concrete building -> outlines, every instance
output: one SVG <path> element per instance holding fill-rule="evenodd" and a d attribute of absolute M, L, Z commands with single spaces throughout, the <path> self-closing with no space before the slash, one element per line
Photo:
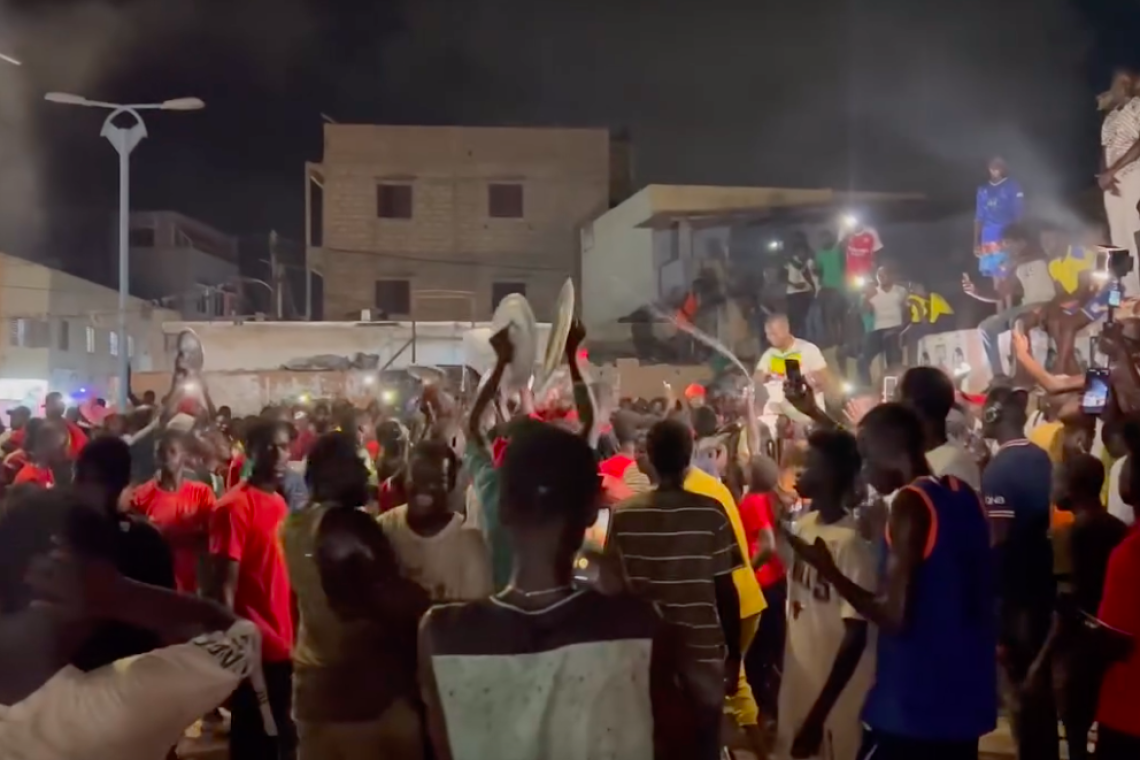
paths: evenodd
<path fill-rule="evenodd" d="M 234 315 L 239 307 L 235 299 L 222 290 L 232 291 L 239 274 L 239 252 L 237 239 L 175 211 L 132 212 L 130 222 L 130 290 L 133 295 L 152 301 L 158 301 L 189 319 L 215 318 Z M 117 273 L 117 247 L 112 245 L 113 271 Z"/>
<path fill-rule="evenodd" d="M 563 280 L 576 274 L 580 225 L 607 208 L 609 199 L 610 137 L 606 130 L 586 129 L 415 127 L 325 124 L 323 161 L 305 166 L 307 192 L 313 183 L 320 188 L 319 205 L 308 191 L 307 239 L 310 265 L 323 274 L 326 318 L 359 318 L 365 309 L 386 317 L 422 320 L 479 320 L 488 318 L 501 298 L 512 291 L 525 293 L 540 320 L 548 320 Z"/>
<path fill-rule="evenodd" d="M 112 400 L 116 394 L 120 350 L 127 350 L 132 357 L 132 367 L 140 371 L 155 371 L 171 369 L 162 322 L 178 318 L 178 313 L 153 307 L 149 302 L 132 297 L 129 307 L 127 347 L 118 346 L 118 292 L 46 266 L 0 253 L 0 318 L 4 325 L 4 336 L 0 343 L 0 407 L 34 402 L 50 389 L 72 394 L 85 391 Z"/>
<path fill-rule="evenodd" d="M 600 342 L 628 343 L 631 333 L 628 318 L 641 307 L 653 304 L 675 309 L 703 269 L 716 261 L 729 290 L 748 287 L 748 277 L 759 277 L 766 257 L 794 232 L 802 232 L 816 248 L 827 230 L 835 231 L 840 215 L 855 209 L 879 229 L 889 253 L 894 238 L 887 228 L 901 220 L 926 214 L 921 195 L 782 188 L 649 185 L 584 226 L 581 231 L 581 315 L 594 345 Z"/>

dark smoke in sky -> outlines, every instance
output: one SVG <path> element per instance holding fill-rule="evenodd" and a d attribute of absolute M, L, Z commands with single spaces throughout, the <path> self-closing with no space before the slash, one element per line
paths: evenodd
<path fill-rule="evenodd" d="M 98 136 L 100 114 L 40 102 L 45 90 L 68 90 L 92 97 L 141 101 L 197 94 L 209 103 L 204 113 L 155 115 L 147 120 L 151 135 L 135 153 L 135 208 L 176 208 L 237 234 L 277 229 L 298 239 L 303 226 L 302 163 L 321 157 L 321 112 L 343 122 L 565 125 L 628 128 L 635 144 L 637 182 L 856 187 L 860 189 L 911 190 L 969 199 L 988 155 L 1003 153 L 1033 194 L 1065 200 L 1092 182 L 1098 129 L 1092 96 L 1107 82 L 1108 68 L 1140 35 L 1140 20 L 1118 0 L 797 0 L 626 3 L 619 0 L 255 0 L 15 2 L 0 3 L 1 42 L 27 63 L 22 69 L 0 69 L 0 167 L 0 225 L 12 228 L 60 206 L 113 206 L 116 198 L 115 154 Z"/>

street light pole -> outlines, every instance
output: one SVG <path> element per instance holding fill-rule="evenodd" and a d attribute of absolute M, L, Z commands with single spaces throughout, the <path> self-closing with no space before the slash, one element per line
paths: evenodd
<path fill-rule="evenodd" d="M 119 207 L 119 278 L 117 339 L 119 366 L 118 408 L 124 411 L 127 407 L 129 388 L 130 342 L 127 332 L 127 317 L 129 294 L 129 243 L 130 153 L 147 134 L 144 122 L 139 114 L 131 108 L 120 108 L 111 112 L 104 122 L 101 135 L 111 143 L 119 154 L 120 180 Z M 116 126 L 113 121 L 120 113 L 129 113 L 134 119 L 134 124 L 125 128 Z"/>
<path fill-rule="evenodd" d="M 119 364 L 119 384 L 117 402 L 119 411 L 126 410 L 129 398 L 130 340 L 127 331 L 127 319 L 129 295 L 129 263 L 130 161 L 131 152 L 148 134 L 139 110 L 197 110 L 204 107 L 204 102 L 196 98 L 179 98 L 158 103 L 125 105 L 89 100 L 81 96 L 54 92 L 45 94 L 45 99 L 51 102 L 107 109 L 111 112 L 104 121 L 100 134 L 111 143 L 119 155 L 120 179 L 119 208 L 119 278 L 117 344 Z M 120 114 L 128 114 L 134 119 L 130 127 L 119 127 L 113 123 Z"/>

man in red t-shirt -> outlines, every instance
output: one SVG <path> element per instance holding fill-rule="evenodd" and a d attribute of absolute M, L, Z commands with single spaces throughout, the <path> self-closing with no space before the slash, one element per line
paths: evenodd
<path fill-rule="evenodd" d="M 73 461 L 77 460 L 88 439 L 83 430 L 75 423 L 64 417 L 66 406 L 60 393 L 54 392 L 47 394 L 43 407 L 45 416 L 43 420 L 62 426 L 67 434 L 65 442 L 68 458 Z M 26 444 L 26 437 L 28 433 L 28 425 L 13 432 L 6 445 L 12 448 L 29 448 Z"/>
<path fill-rule="evenodd" d="M 67 434 L 65 427 L 59 422 L 33 418 L 23 430 L 26 434 L 24 440 L 27 455 L 27 459 L 14 478 L 13 485 L 30 484 L 50 488 L 55 485 L 55 468 L 66 462 L 67 456 L 66 448 Z"/>
<path fill-rule="evenodd" d="M 748 679 L 753 688 L 763 714 L 774 715 L 777 707 L 786 628 L 785 607 L 787 593 L 785 568 L 775 550 L 774 490 L 778 482 L 779 472 L 776 463 L 765 457 L 755 456 L 750 464 L 749 477 L 749 493 L 740 501 L 739 512 L 749 551 L 749 558 L 768 605 L 767 609 L 761 617 L 757 634 L 746 656 L 745 668 Z"/>
<path fill-rule="evenodd" d="M 1140 757 L 1140 527 L 1134 526 L 1128 535 L 1113 551 L 1109 559 L 1098 617 L 1102 623 L 1114 631 L 1127 653 L 1109 667 L 1102 682 L 1096 717 L 1098 723 L 1097 760 L 1135 760 Z M 1120 493 L 1124 501 L 1136 511 L 1140 498 L 1140 474 L 1131 464 L 1139 452 L 1132 452 L 1121 476 Z"/>
<path fill-rule="evenodd" d="M 269 705 L 278 728 L 276 739 L 266 734 L 256 693 L 246 681 L 234 694 L 231 703 L 230 757 L 238 758 L 290 757 L 297 743 L 291 715 L 292 663 L 290 654 L 294 641 L 290 584 L 278 534 L 288 511 L 286 501 L 278 492 L 289 461 L 290 431 L 283 421 L 261 421 L 248 433 L 246 453 L 252 464 L 248 478 L 219 500 L 209 520 L 208 543 L 212 566 L 210 596 L 230 607 L 239 616 L 255 623 L 262 635 L 262 655 Z"/>
<path fill-rule="evenodd" d="M 186 464 L 187 447 L 185 434 L 167 430 L 159 440 L 157 447 L 158 472 L 155 478 L 139 486 L 131 495 L 130 508 L 144 516 L 159 530 L 172 551 L 177 591 L 194 594 L 198 588 L 199 565 L 206 552 L 209 521 L 215 505 L 215 497 L 208 484 L 184 480 L 183 475 Z"/>
<path fill-rule="evenodd" d="M 845 269 L 850 285 L 860 286 L 854 279 L 858 277 L 864 278 L 864 285 L 872 280 L 876 267 L 876 255 L 882 250 L 883 245 L 875 228 L 859 223 L 851 232 L 845 240 Z"/>

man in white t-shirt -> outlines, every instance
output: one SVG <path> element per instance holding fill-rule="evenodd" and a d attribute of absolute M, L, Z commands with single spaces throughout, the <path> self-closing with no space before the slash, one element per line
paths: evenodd
<path fill-rule="evenodd" d="M 981 335 L 988 362 L 994 375 L 1005 373 L 998 343 L 1000 334 L 1011 329 L 1018 318 L 1035 307 L 1050 302 L 1056 295 L 1056 284 L 1049 273 L 1048 260 L 1038 244 L 1021 225 L 1009 225 L 1003 234 L 1003 245 L 1010 255 L 1014 268 L 1012 274 L 998 281 L 997 293 L 993 296 L 981 294 L 967 274 L 963 275 L 963 291 L 977 300 L 998 305 L 1002 310 L 981 322 L 978 329 Z"/>
<path fill-rule="evenodd" d="M 775 313 L 766 320 L 765 333 L 770 346 L 761 356 L 755 368 L 754 379 L 762 384 L 787 378 L 787 360 L 798 360 L 802 373 L 808 384 L 815 390 L 816 400 L 822 410 L 824 406 L 823 392 L 828 387 L 829 379 L 828 367 L 821 351 L 816 344 L 793 336 L 787 316 Z"/>
<path fill-rule="evenodd" d="M 878 269 L 876 282 L 869 283 L 865 289 L 863 307 L 872 317 L 872 328 L 864 335 L 862 349 L 857 364 L 860 381 L 864 387 L 871 387 L 870 367 L 877 355 L 883 354 L 883 369 L 901 363 L 901 353 L 900 336 L 907 323 L 907 290 L 897 283 L 890 268 L 884 265 Z"/>

